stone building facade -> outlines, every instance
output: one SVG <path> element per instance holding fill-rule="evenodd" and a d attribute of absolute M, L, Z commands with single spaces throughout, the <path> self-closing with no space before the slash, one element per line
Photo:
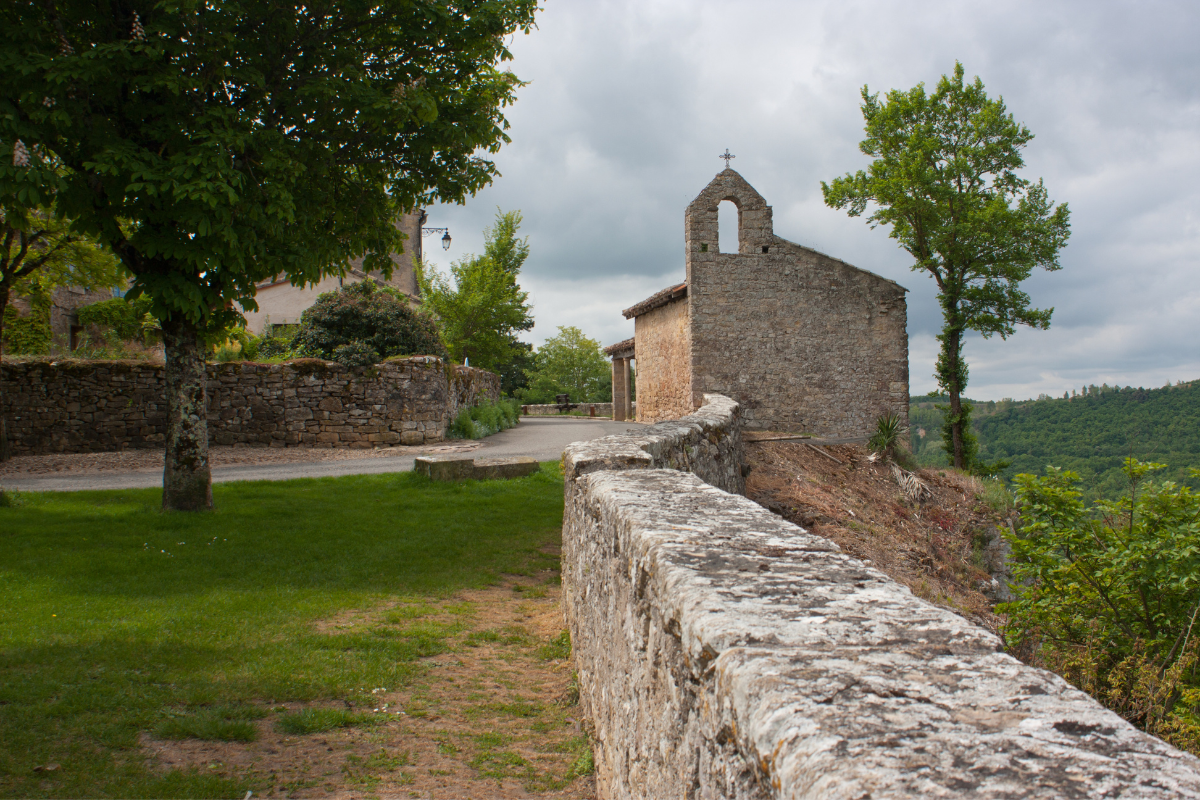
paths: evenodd
<path fill-rule="evenodd" d="M 426 219 L 426 212 L 419 208 L 398 218 L 396 224 L 407 236 L 404 251 L 390 254 L 395 268 L 390 278 L 385 280 L 380 272 L 368 273 L 361 269 L 362 258 L 352 260 L 346 276 L 329 276 L 312 286 L 296 285 L 285 279 L 262 281 L 256 291 L 257 311 L 244 311 L 247 329 L 259 335 L 267 325 L 297 325 L 303 312 L 313 305 L 321 294 L 337 290 L 345 283 L 357 283 L 368 277 L 396 289 L 415 302 L 420 295 L 413 265 L 422 258 L 422 226 Z"/>
<path fill-rule="evenodd" d="M 905 289 L 889 280 L 774 235 L 771 206 L 735 170 L 725 168 L 688 207 L 685 216 L 686 282 L 669 288 L 622 312 L 635 321 L 635 356 L 638 378 L 638 422 L 655 422 L 691 414 L 706 393 L 721 393 L 741 403 L 746 428 L 854 438 L 867 436 L 881 414 L 892 409 L 908 419 L 908 363 Z M 718 233 L 718 205 L 729 199 L 738 209 L 738 252 L 720 253 Z"/>

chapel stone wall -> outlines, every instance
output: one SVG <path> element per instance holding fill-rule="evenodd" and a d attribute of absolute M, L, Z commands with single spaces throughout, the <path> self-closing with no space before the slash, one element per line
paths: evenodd
<path fill-rule="evenodd" d="M 908 374 L 905 290 L 895 283 L 772 234 L 771 209 L 738 173 L 725 169 L 689 207 L 686 216 L 688 289 L 691 323 L 691 387 L 693 408 L 705 393 L 722 393 L 742 404 L 745 428 L 801 432 L 824 436 L 861 437 L 868 435 L 881 414 L 891 409 L 908 419 Z M 732 200 L 739 208 L 739 252 L 718 253 L 717 206 L 723 200 Z"/>
<path fill-rule="evenodd" d="M 652 423 L 684 416 L 693 411 L 690 366 L 690 342 L 687 299 L 680 298 L 643 314 L 636 321 L 635 357 L 638 389 L 637 421 Z"/>

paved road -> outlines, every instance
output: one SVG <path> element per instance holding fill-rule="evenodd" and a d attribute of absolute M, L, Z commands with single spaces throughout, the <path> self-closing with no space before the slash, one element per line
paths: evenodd
<path fill-rule="evenodd" d="M 518 426 L 486 438 L 482 447 L 465 454 L 474 457 L 530 456 L 542 461 L 558 459 L 567 444 L 615 434 L 642 427 L 639 423 L 572 417 L 524 417 Z M 398 472 L 412 470 L 415 456 L 299 463 L 272 463 L 213 468 L 213 482 L 268 480 Z M 160 487 L 162 482 L 161 470 L 120 473 L 85 474 L 70 476 L 12 478 L 3 481 L 6 488 L 21 491 L 69 491 Z"/>

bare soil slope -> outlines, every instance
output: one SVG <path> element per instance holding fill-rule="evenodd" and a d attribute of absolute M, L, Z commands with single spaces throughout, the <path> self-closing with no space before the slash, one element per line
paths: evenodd
<path fill-rule="evenodd" d="M 765 507 L 814 534 L 830 539 L 852 556 L 863 559 L 925 599 L 961 614 L 996 633 L 1001 620 L 992 610 L 996 586 L 991 578 L 997 562 L 998 528 L 1007 521 L 979 498 L 984 488 L 979 479 L 942 469 L 926 469 L 916 473 L 932 490 L 932 497 L 916 506 L 907 502 L 888 466 L 858 445 L 814 445 L 801 441 L 748 442 L 746 455 L 751 466 L 746 495 Z"/>

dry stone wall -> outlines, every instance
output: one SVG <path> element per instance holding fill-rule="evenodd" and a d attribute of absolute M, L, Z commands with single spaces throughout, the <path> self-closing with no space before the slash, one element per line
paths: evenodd
<path fill-rule="evenodd" d="M 444 440 L 447 426 L 461 407 L 499 398 L 499 377 L 481 369 L 447 365 L 435 357 L 422 356 L 388 360 L 374 367 L 348 367 L 311 358 L 280 364 L 237 362 L 208 365 L 209 438 L 213 444 L 285 447 L 368 447 L 422 444 Z M 0 367 L 3 395 L 1 412 L 8 422 L 10 445 L 14 454 L 101 451 L 163 446 L 166 422 L 164 366 L 147 362 L 37 361 L 6 361 Z"/>
<path fill-rule="evenodd" d="M 611 418 L 613 414 L 613 403 L 575 403 L 574 413 L 590 416 Z M 526 404 L 521 406 L 521 414 L 531 416 L 565 416 L 557 404 Z M 637 407 L 636 400 L 632 405 L 635 411 Z"/>
<path fill-rule="evenodd" d="M 607 800 L 630 798 L 952 798 L 1200 797 L 1200 761 L 1140 732 L 1052 673 L 1031 668 L 1004 654 L 997 637 L 950 612 L 924 602 L 886 576 L 735 493 L 741 484 L 728 468 L 740 447 L 736 404 L 710 395 L 697 415 L 641 433 L 574 444 L 564 453 L 566 506 L 563 536 L 564 603 L 580 680 L 581 704 L 595 728 L 598 793 Z M 699 474 L 661 467 L 691 446 L 688 462 Z M 728 482 L 722 489 L 703 481 L 700 472 Z"/>

